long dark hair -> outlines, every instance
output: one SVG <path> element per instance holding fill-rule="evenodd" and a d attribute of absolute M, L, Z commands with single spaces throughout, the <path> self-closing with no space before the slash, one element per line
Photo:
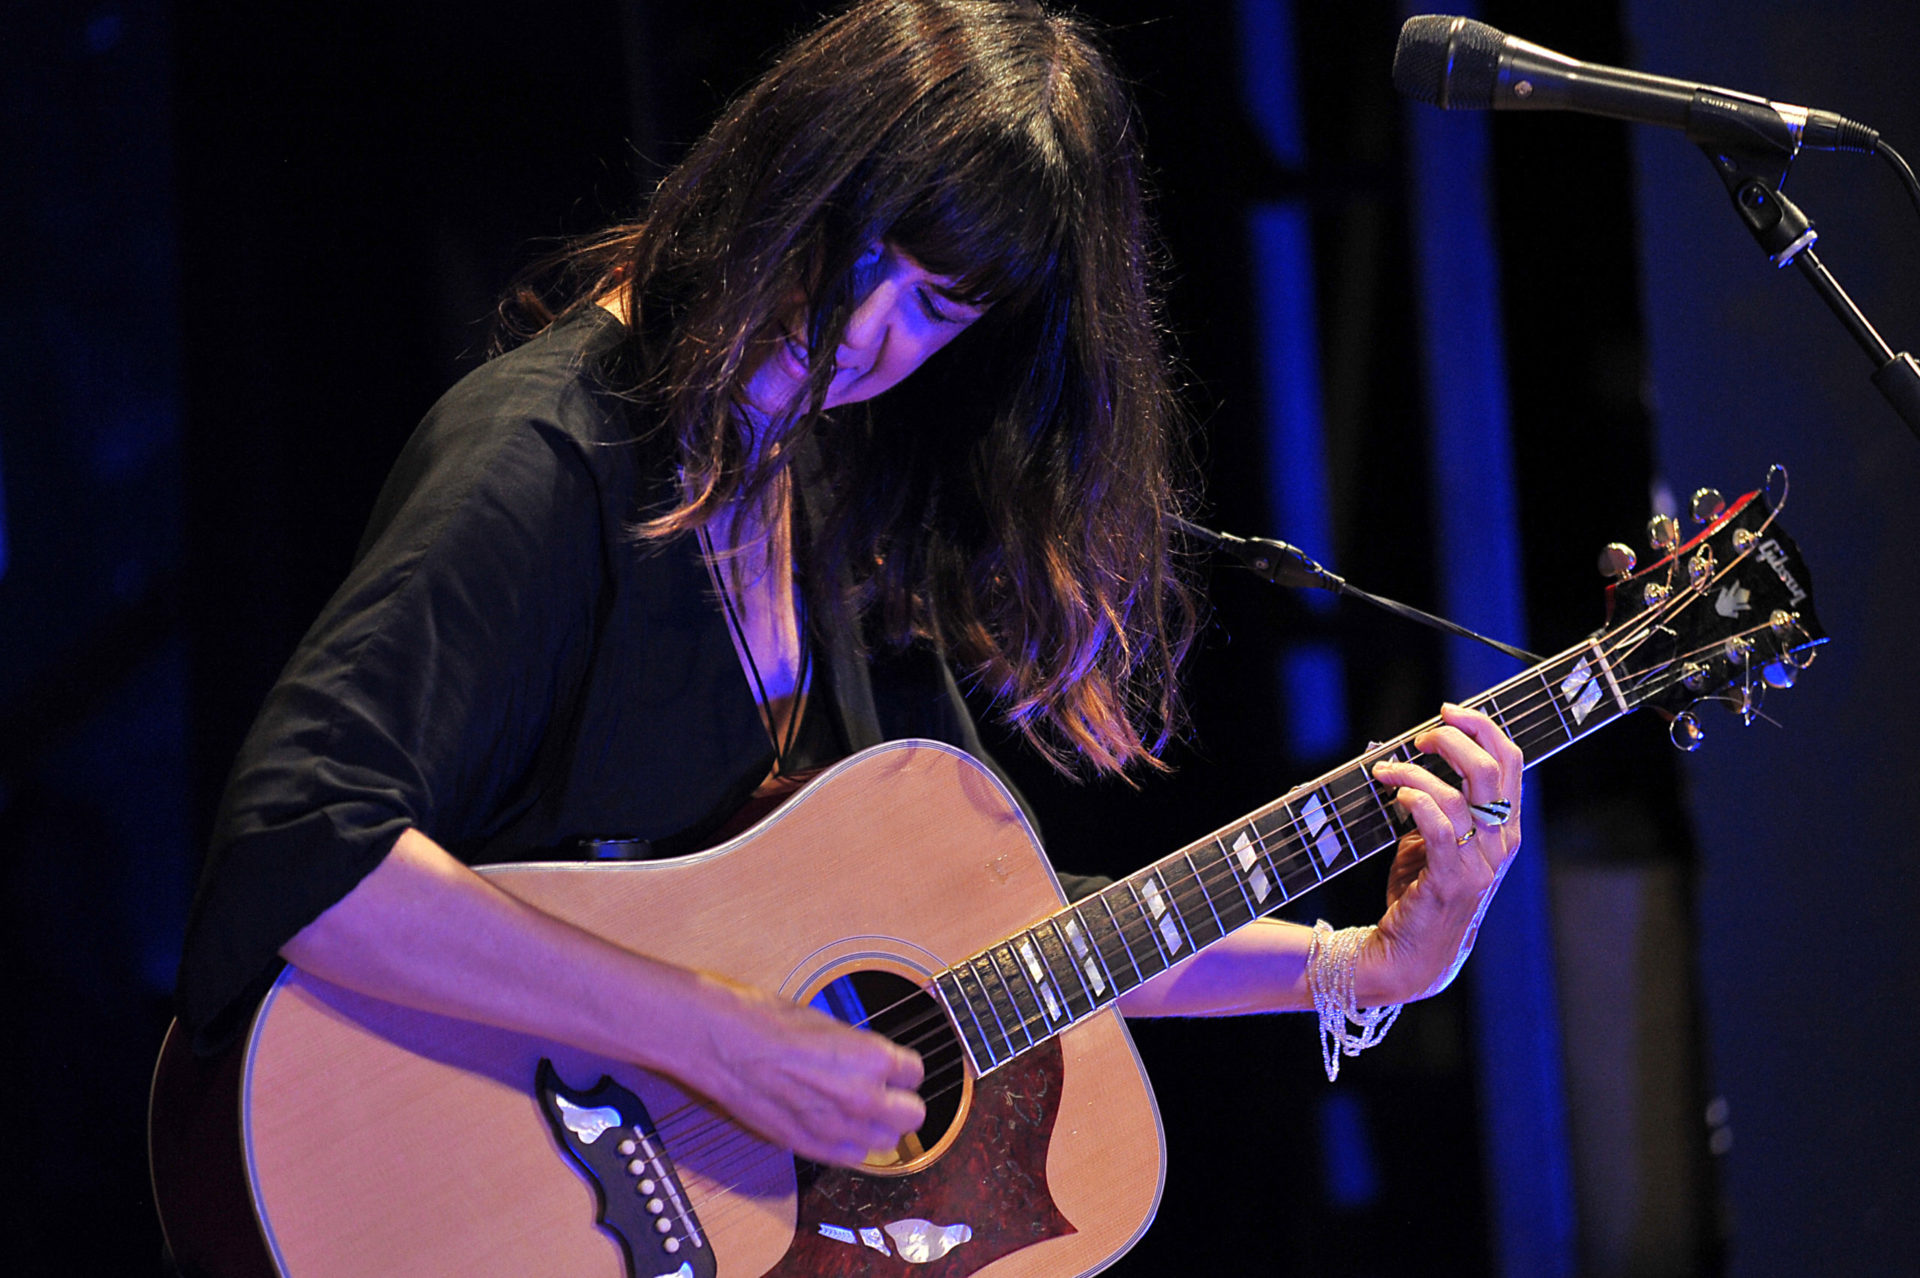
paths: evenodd
<path fill-rule="evenodd" d="M 1152 240 L 1142 202 L 1137 126 L 1120 79 L 1081 23 L 1022 0 L 865 0 L 801 38 L 733 104 L 657 188 L 639 219 L 579 245 L 569 256 L 572 308 L 620 294 L 630 317 L 623 386 L 673 435 L 686 479 L 682 504 L 641 527 L 652 538 L 702 525 L 729 503 L 763 500 L 788 464 L 800 433 L 816 432 L 831 482 L 831 510 L 812 561 L 851 566 L 850 589 L 875 642 L 936 642 L 993 695 L 998 711 L 1058 767 L 1078 756 L 1102 772 L 1150 765 L 1182 717 L 1176 670 L 1195 633 L 1196 601 L 1176 563 L 1173 518 L 1180 513 L 1184 459 L 1156 299 Z M 820 413 L 857 288 L 855 262 L 884 238 L 990 310 L 983 319 L 902 386 L 860 407 Z M 756 449 L 739 410 L 746 379 L 784 335 L 797 298 L 808 316 L 806 391 Z"/>

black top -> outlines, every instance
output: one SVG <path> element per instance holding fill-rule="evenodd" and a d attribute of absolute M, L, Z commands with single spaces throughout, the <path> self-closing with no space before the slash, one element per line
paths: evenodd
<path fill-rule="evenodd" d="M 615 319 L 593 308 L 468 375 L 439 401 L 409 441 L 380 494 L 351 572 L 298 647 L 253 725 L 229 780 L 189 924 L 179 981 L 180 1013 L 203 1051 L 230 1039 L 278 969 L 277 949 L 371 872 L 407 827 L 417 827 L 469 864 L 567 854 L 581 838 L 646 839 L 658 854 L 690 849 L 734 812 L 769 771 L 772 748 L 692 535 L 641 545 L 629 530 L 637 515 L 674 497 L 668 445 L 635 429 L 631 406 L 602 387 L 597 372 L 623 333 Z M 917 650 L 866 666 L 839 653 L 817 664 L 837 701 L 832 740 L 842 751 L 896 736 L 928 736 L 979 753 L 979 741 L 943 661 Z"/>

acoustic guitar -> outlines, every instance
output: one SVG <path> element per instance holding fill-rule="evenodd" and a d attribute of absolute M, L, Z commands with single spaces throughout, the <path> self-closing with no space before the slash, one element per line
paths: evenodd
<path fill-rule="evenodd" d="M 490 865 L 480 871 L 511 894 L 624 945 L 814 1003 L 920 1050 L 926 1062 L 926 1126 L 858 1171 L 815 1165 L 767 1143 L 668 1078 L 531 1037 L 400 1008 L 287 968 L 266 997 L 240 1047 L 213 1061 L 196 1059 L 174 1027 L 155 1075 L 150 1142 L 156 1194 L 169 1243 L 183 1271 L 230 1278 L 566 1275 L 570 1278 L 827 1278 L 834 1275 L 1077 1275 L 1106 1267 L 1149 1226 L 1162 1184 L 1163 1140 L 1154 1099 L 1114 1002 L 1119 995 L 1395 842 L 1407 825 L 1369 770 L 1380 759 L 1417 757 L 1411 740 L 1430 723 L 1384 744 L 1071 906 L 1017 807 L 990 771 L 957 750 L 920 740 L 882 744 L 835 765 L 741 838 L 670 862 Z M 1698 744 L 1693 702 L 1723 700 L 1750 720 L 1767 685 L 1786 686 L 1825 640 L 1811 608 L 1809 573 L 1759 493 L 1747 495 L 1682 546 L 1670 521 L 1653 538 L 1665 556 L 1637 575 L 1618 548 L 1605 629 L 1475 698 L 1535 763 L 1643 705 L 1663 708 L 1682 747 Z"/>

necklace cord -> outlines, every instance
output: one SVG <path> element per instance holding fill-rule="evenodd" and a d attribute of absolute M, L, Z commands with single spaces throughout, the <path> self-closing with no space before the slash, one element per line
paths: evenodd
<path fill-rule="evenodd" d="M 807 695 L 812 669 L 812 644 L 808 642 L 804 600 L 796 590 L 796 628 L 799 637 L 800 655 L 791 708 L 783 731 L 776 728 L 772 703 L 724 573 L 721 568 L 709 531 L 702 526 L 697 534 L 709 572 L 721 601 L 730 632 L 743 658 L 762 712 L 763 722 L 774 752 L 773 776 L 783 778 L 791 776 L 792 755 L 799 737 L 799 727 L 807 707 Z"/>

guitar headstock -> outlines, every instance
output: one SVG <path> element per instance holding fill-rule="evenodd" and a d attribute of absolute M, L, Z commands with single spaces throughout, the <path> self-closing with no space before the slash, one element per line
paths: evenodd
<path fill-rule="evenodd" d="M 1702 489 L 1693 496 L 1692 516 L 1705 527 L 1683 544 L 1676 519 L 1658 514 L 1649 524 L 1649 540 L 1662 558 L 1636 573 L 1633 551 L 1616 543 L 1601 553 L 1601 572 L 1617 578 L 1608 588 L 1608 624 L 1597 638 L 1608 653 L 1628 700 L 1653 706 L 1669 718 L 1672 740 L 1683 750 L 1697 749 L 1703 734 L 1692 708 L 1705 700 L 1727 705 L 1749 723 L 1757 717 L 1767 688 L 1789 688 L 1828 639 L 1814 614 L 1811 576 L 1796 546 L 1775 522 L 1786 493 L 1786 473 L 1777 466 L 1770 474 L 1767 489 L 1746 494 L 1728 506 L 1713 489 Z"/>

